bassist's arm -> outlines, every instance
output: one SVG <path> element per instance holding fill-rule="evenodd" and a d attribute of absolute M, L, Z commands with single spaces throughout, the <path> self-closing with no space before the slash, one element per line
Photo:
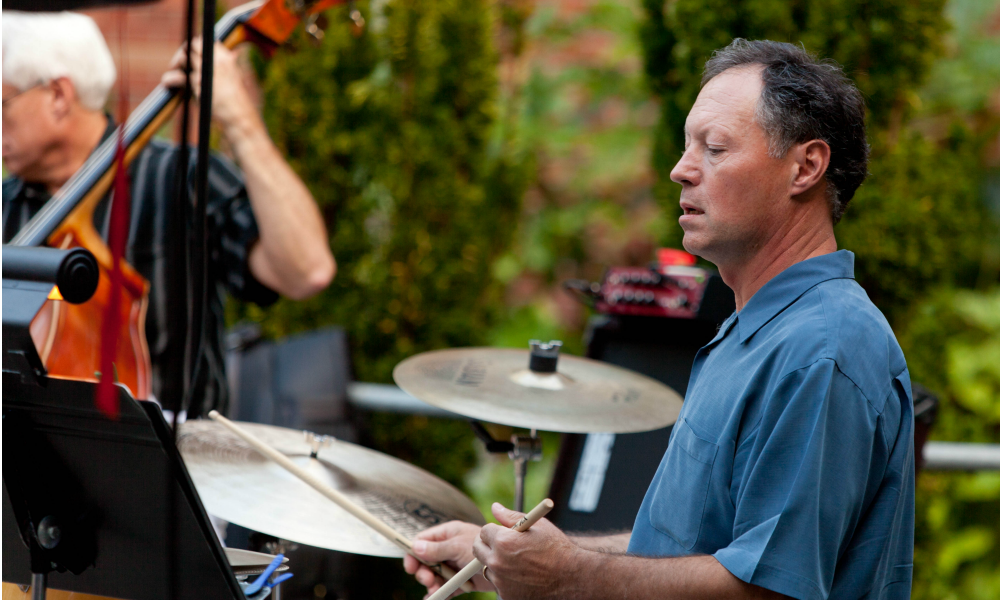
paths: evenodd
<path fill-rule="evenodd" d="M 220 126 L 244 173 L 246 189 L 261 236 L 249 253 L 249 267 L 254 276 L 264 285 L 289 298 L 302 299 L 314 295 L 326 287 L 334 276 L 336 267 L 321 214 L 310 192 L 284 159 L 269 137 L 265 127 L 242 82 L 242 74 L 237 64 L 235 54 L 220 44 L 216 44 L 214 54 L 213 118 Z M 179 51 L 171 66 L 176 68 L 164 75 L 163 83 L 169 86 L 183 85 L 183 72 L 178 68 L 183 64 L 184 53 Z M 201 47 L 199 39 L 192 45 L 191 60 L 195 66 L 191 74 L 192 86 L 197 93 L 200 88 Z"/>

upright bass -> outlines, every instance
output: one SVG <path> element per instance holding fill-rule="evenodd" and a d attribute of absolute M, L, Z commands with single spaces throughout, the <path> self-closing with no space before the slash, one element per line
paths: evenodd
<path fill-rule="evenodd" d="M 63 302 L 53 295 L 33 323 L 32 333 L 49 376 L 94 381 L 99 379 L 102 318 L 111 296 L 112 253 L 93 225 L 94 212 L 113 184 L 117 167 L 115 160 L 118 131 L 96 149 L 81 168 L 9 243 L 18 246 L 84 247 L 91 251 L 98 261 L 102 273 L 97 291 L 89 301 L 76 305 Z M 314 28 L 317 14 L 343 0 L 258 0 L 230 10 L 215 26 L 216 40 L 231 48 L 245 41 L 254 42 L 268 54 L 288 39 L 301 19 L 310 19 L 310 28 Z M 127 386 L 136 398 L 149 399 L 151 391 L 151 364 L 145 333 L 145 323 L 149 284 L 142 275 L 123 259 L 120 263 L 122 278 L 120 327 L 114 361 L 114 376 L 118 382 Z M 165 125 L 182 102 L 182 91 L 158 86 L 138 107 L 124 124 L 125 165 L 130 164 L 158 130 Z"/>

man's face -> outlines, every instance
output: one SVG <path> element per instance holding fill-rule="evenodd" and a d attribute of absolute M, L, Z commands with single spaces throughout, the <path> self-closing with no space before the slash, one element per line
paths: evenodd
<path fill-rule="evenodd" d="M 50 86 L 43 85 L 21 90 L 3 80 L 2 141 L 2 158 L 7 171 L 29 181 L 36 180 L 45 174 L 48 154 L 56 143 L 59 133 L 59 123 L 52 109 L 52 91 Z"/>
<path fill-rule="evenodd" d="M 768 142 L 765 132 L 754 120 L 754 112 L 762 87 L 759 66 L 727 70 L 710 80 L 701 91 L 687 118 L 685 128 L 685 152 L 671 173 L 671 179 L 682 185 L 680 204 L 685 213 L 678 220 L 684 232 L 683 245 L 686 250 L 720 265 L 740 264 L 762 246 L 781 224 L 793 172 L 787 160 L 768 157 Z"/>

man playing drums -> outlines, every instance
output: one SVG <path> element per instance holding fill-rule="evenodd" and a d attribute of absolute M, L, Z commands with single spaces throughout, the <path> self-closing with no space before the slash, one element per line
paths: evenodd
<path fill-rule="evenodd" d="M 868 171 L 863 99 L 838 66 L 816 60 L 794 45 L 737 39 L 706 63 L 702 89 L 686 120 L 686 149 L 670 178 L 680 184 L 684 249 L 713 262 L 735 294 L 737 310 L 695 358 L 686 398 L 666 452 L 642 504 L 631 533 L 601 537 L 568 537 L 544 519 L 526 532 L 452 522 L 427 530 L 414 542 L 415 553 L 428 561 L 449 561 L 459 568 L 477 557 L 487 566 L 475 580 L 479 590 L 497 590 L 505 600 L 532 598 L 755 598 L 788 596 L 801 599 L 908 598 L 912 576 L 914 473 L 910 384 L 904 357 L 886 321 L 853 278 L 853 253 L 838 249 L 833 228 Z M 433 591 L 441 584 L 430 570 L 407 556 L 404 567 Z M 520 515 L 495 504 L 494 514 L 503 526 L 511 526 Z"/>

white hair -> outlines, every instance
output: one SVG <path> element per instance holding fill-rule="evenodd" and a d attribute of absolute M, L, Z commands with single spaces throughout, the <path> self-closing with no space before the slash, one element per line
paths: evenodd
<path fill-rule="evenodd" d="M 2 15 L 2 74 L 3 80 L 23 91 L 37 85 L 46 83 L 60 77 L 67 77 L 73 84 L 81 105 L 91 110 L 101 110 L 116 79 L 115 64 L 102 34 L 91 17 L 68 12 L 50 13 L 31 13 L 3 10 Z"/>

